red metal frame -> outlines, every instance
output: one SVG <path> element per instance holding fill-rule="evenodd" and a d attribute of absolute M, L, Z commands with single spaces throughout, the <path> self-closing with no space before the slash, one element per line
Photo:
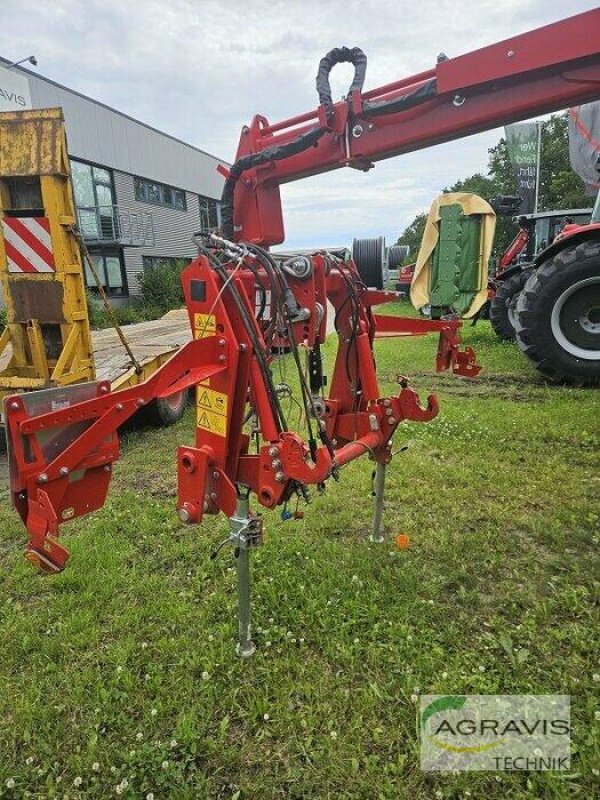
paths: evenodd
<path fill-rule="evenodd" d="M 236 239 L 269 246 L 285 240 L 279 188 L 281 184 L 346 166 L 367 170 L 380 160 L 445 142 L 537 115 L 595 100 L 600 96 L 600 9 L 595 9 L 438 64 L 435 68 L 364 93 L 354 93 L 348 101 L 337 102 L 328 131 L 315 146 L 297 155 L 244 172 L 236 187 L 234 199 Z M 319 124 L 328 126 L 323 107 L 271 125 L 260 114 L 243 127 L 236 158 L 285 144 Z M 436 79 L 437 93 L 435 97 L 403 112 L 370 118 L 362 118 L 364 101 L 390 100 L 408 93 L 432 78 Z"/>
<path fill-rule="evenodd" d="M 266 347 L 265 326 L 254 319 L 255 281 L 268 283 L 268 277 L 256 263 L 231 262 L 226 268 L 241 305 L 235 303 L 204 255 L 197 258 L 183 274 L 184 291 L 195 340 L 181 349 L 147 381 L 112 395 L 108 384 L 99 384 L 97 398 L 43 414 L 31 415 L 19 395 L 6 399 L 6 420 L 10 443 L 12 499 L 30 534 L 27 556 L 46 571 L 62 570 L 69 554 L 57 541 L 60 524 L 100 507 L 105 501 L 113 463 L 118 457 L 117 428 L 150 399 L 197 387 L 196 445 L 178 448 L 179 512 L 182 521 L 200 521 L 204 513 L 233 513 L 239 486 L 255 492 L 259 503 L 270 508 L 286 500 L 297 485 L 321 484 L 343 465 L 367 452 L 382 465 L 391 459 L 391 438 L 401 420 L 429 421 L 439 412 L 436 398 L 432 394 L 424 408 L 404 377 L 398 395 L 380 398 L 373 352 L 374 337 L 440 333 L 436 367 L 472 377 L 479 371 L 472 350 L 459 351 L 459 320 L 434 321 L 377 316 L 371 308 L 395 298 L 394 294 L 365 288 L 352 261 L 344 264 L 322 253 L 313 255 L 310 280 L 287 278 L 297 304 L 310 311 L 308 317 L 287 322 L 296 341 L 310 348 L 325 342 L 327 299 L 334 305 L 340 341 L 329 393 L 321 419 L 323 445 L 307 443 L 295 432 L 280 429 L 252 340 L 257 338 L 263 354 Z M 329 120 L 323 107 L 273 125 L 259 115 L 242 132 L 237 157 L 290 142 L 316 124 L 328 130 L 315 146 L 301 154 L 245 172 L 235 186 L 234 220 L 237 239 L 267 245 L 284 241 L 279 184 L 345 166 L 368 170 L 375 161 L 481 131 L 523 118 L 594 99 L 600 94 L 600 10 L 594 10 L 440 64 L 436 68 L 337 103 Z M 410 110 L 369 119 L 362 114 L 364 101 L 392 100 L 413 90 L 435 77 L 438 94 Z M 74 434 L 56 456 L 45 456 L 40 440 L 75 423 L 89 427 Z M 243 426 L 248 403 L 257 415 L 262 441 L 256 453 L 250 453 L 250 436 Z M 355 309 L 350 310 L 348 280 L 353 286 Z"/>
<path fill-rule="evenodd" d="M 98 384 L 98 397 L 42 414 L 29 415 L 22 395 L 6 399 L 6 420 L 11 452 L 11 490 L 14 504 L 31 535 L 26 556 L 46 572 L 63 569 L 69 553 L 57 540 L 60 524 L 101 507 L 106 499 L 112 464 L 120 455 L 116 431 L 125 420 L 155 397 L 164 397 L 197 385 L 197 421 L 195 446 L 180 446 L 177 455 L 179 484 L 178 507 L 181 520 L 199 523 L 205 513 L 233 514 L 240 484 L 256 494 L 259 503 L 270 509 L 288 499 L 296 484 L 321 484 L 344 464 L 366 453 L 385 464 L 391 457 L 391 438 L 402 420 L 428 421 L 438 414 L 438 402 L 432 394 L 424 408 L 404 377 L 400 379 L 400 394 L 380 398 L 373 349 L 375 336 L 409 336 L 437 332 L 441 335 L 436 367 L 472 377 L 480 370 L 470 349 L 460 352 L 458 334 L 460 319 L 434 321 L 374 315 L 371 307 L 396 299 L 398 294 L 364 288 L 355 265 L 318 254 L 311 258 L 312 274 L 304 279 L 287 276 L 288 284 L 299 305 L 314 310 L 318 303 L 325 312 L 292 323 L 295 340 L 308 348 L 324 343 L 327 329 L 327 299 L 333 304 L 340 341 L 329 392 L 320 423 L 332 445 L 321 444 L 314 452 L 298 434 L 288 430 L 279 431 L 263 374 L 260 370 L 250 333 L 235 303 L 205 256 L 200 256 L 184 271 L 183 286 L 192 330 L 197 338 L 179 351 L 146 382 L 112 394 L 107 383 Z M 255 283 L 269 280 L 265 270 L 231 264 L 227 267 L 229 278 L 243 300 L 261 348 L 269 350 L 265 338 L 266 324 L 254 320 Z M 73 434 L 55 457 L 46 458 L 39 442 L 40 435 L 62 435 L 65 425 L 89 425 Z M 250 453 L 250 436 L 243 426 L 249 402 L 257 416 L 263 442 L 256 453 Z M 348 280 L 356 287 L 358 303 L 354 316 L 348 300 Z"/>

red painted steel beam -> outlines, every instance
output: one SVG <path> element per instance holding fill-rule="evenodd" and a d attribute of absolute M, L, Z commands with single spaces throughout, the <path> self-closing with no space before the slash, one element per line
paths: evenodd
<path fill-rule="evenodd" d="M 366 92 L 361 99 L 370 101 L 389 100 L 406 93 L 406 88 L 432 76 L 436 79 L 438 96 L 403 113 L 372 119 L 374 128 L 359 138 L 350 140 L 352 156 L 364 156 L 374 161 L 448 141 L 526 118 L 600 98 L 600 9 L 595 9 L 437 64 L 435 69 Z M 347 161 L 343 142 L 331 133 L 309 151 L 278 163 L 268 179 L 282 183 L 343 166 Z M 258 150 L 285 143 L 313 125 L 297 126 L 302 122 L 318 118 L 316 109 L 265 128 Z M 345 101 L 335 105 L 337 119 L 345 116 Z M 457 93 L 466 99 L 459 108 L 452 102 Z"/>

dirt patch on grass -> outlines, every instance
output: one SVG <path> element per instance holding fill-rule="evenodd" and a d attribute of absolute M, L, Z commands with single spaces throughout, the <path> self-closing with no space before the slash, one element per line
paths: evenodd
<path fill-rule="evenodd" d="M 490 398 L 505 399 L 517 402 L 529 402 L 537 398 L 545 388 L 544 383 L 532 383 L 530 378 L 517 375 L 496 375 L 482 376 L 472 379 L 462 378 L 458 376 L 428 372 L 418 372 L 411 375 L 416 380 L 426 379 L 432 391 L 442 391 L 453 396 L 474 399 L 486 399 Z"/>

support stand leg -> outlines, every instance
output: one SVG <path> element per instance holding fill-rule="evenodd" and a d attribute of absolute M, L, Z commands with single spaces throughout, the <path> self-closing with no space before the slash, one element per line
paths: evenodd
<path fill-rule="evenodd" d="M 385 483 L 386 465 L 382 463 L 377 462 L 374 484 L 374 504 L 373 529 L 369 538 L 371 542 L 381 543 L 385 541 L 384 531 L 382 525 L 383 504 Z"/>
<path fill-rule="evenodd" d="M 236 650 L 241 657 L 250 657 L 256 649 L 251 637 L 251 610 L 250 587 L 250 549 L 252 543 L 251 520 L 249 516 L 249 502 L 247 498 L 238 498 L 235 516 L 230 518 L 232 540 L 236 549 L 237 561 L 239 638 Z"/>

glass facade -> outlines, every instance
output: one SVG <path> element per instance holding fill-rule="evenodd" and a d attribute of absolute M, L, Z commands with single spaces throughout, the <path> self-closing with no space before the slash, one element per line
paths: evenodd
<path fill-rule="evenodd" d="M 184 190 L 141 178 L 137 176 L 134 180 L 135 199 L 141 202 L 145 202 L 170 208 L 183 211 L 187 211 L 187 205 L 186 194 Z"/>
<path fill-rule="evenodd" d="M 218 205 L 217 201 L 211 198 L 199 195 L 199 206 L 201 226 L 201 230 L 213 230 L 219 227 L 218 210 Z"/>
<path fill-rule="evenodd" d="M 90 255 L 102 286 L 108 295 L 118 296 L 127 294 L 127 288 L 121 254 L 118 252 L 109 253 L 99 252 L 92 252 Z M 98 287 L 94 275 L 86 261 L 85 263 L 85 270 L 86 286 L 93 291 L 97 291 Z"/>

